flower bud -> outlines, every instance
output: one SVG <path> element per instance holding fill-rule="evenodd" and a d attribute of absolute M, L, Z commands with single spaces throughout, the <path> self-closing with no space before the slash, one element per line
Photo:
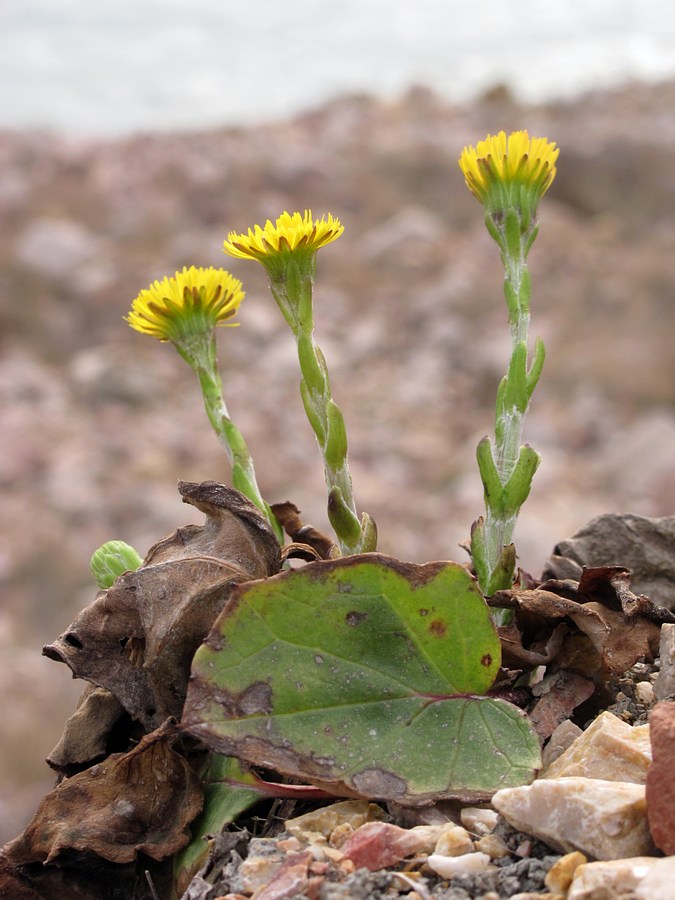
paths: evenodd
<path fill-rule="evenodd" d="M 105 543 L 95 551 L 90 560 L 90 569 L 99 588 L 106 589 L 112 585 L 116 578 L 125 572 L 138 570 L 142 563 L 142 559 L 135 549 L 123 541 L 113 540 Z"/>

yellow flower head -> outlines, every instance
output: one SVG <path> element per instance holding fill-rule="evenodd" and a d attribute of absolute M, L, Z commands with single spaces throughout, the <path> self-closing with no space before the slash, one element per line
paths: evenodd
<path fill-rule="evenodd" d="M 230 320 L 235 315 L 244 297 L 241 282 L 223 269 L 207 268 L 196 268 L 192 266 L 160 281 L 155 281 L 149 288 L 142 290 L 133 302 L 129 315 L 125 318 L 134 329 L 163 341 L 176 341 L 200 333 L 209 333 L 217 325 L 238 325 Z"/>
<path fill-rule="evenodd" d="M 345 229 L 340 222 L 330 214 L 318 220 L 313 219 L 311 210 L 305 210 L 304 214 L 297 212 L 290 214 L 284 211 L 274 224 L 268 219 L 262 229 L 258 224 L 246 234 L 230 232 L 223 248 L 225 253 L 238 258 L 251 259 L 259 261 L 268 267 L 275 268 L 275 262 L 281 257 L 286 257 L 290 254 L 297 256 L 314 256 L 317 250 L 338 238 Z"/>
<path fill-rule="evenodd" d="M 527 131 L 512 132 L 508 137 L 502 130 L 497 136 L 488 135 L 484 141 L 479 141 L 475 147 L 465 147 L 459 161 L 467 186 L 480 202 L 491 212 L 499 211 L 511 207 L 526 207 L 533 213 L 536 209 L 536 205 L 551 184 L 556 174 L 556 162 L 559 152 L 554 142 L 550 142 L 545 138 L 530 138 Z"/>

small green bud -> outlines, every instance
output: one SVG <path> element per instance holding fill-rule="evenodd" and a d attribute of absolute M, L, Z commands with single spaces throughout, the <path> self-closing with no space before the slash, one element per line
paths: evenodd
<path fill-rule="evenodd" d="M 117 540 L 113 540 L 105 543 L 96 550 L 90 559 L 90 569 L 99 588 L 106 589 L 112 585 L 116 578 L 125 572 L 138 570 L 142 563 L 142 559 L 136 550 L 125 542 Z"/>

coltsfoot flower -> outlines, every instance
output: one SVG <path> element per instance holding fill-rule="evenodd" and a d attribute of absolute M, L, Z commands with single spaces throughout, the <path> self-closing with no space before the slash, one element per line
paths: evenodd
<path fill-rule="evenodd" d="M 533 360 L 529 362 L 528 332 L 530 319 L 531 283 L 526 259 L 537 234 L 537 205 L 555 178 L 559 149 L 546 138 L 531 138 L 526 130 L 513 132 L 508 136 L 502 131 L 495 136 L 489 135 L 474 147 L 465 147 L 459 161 L 468 188 L 484 206 L 486 227 L 499 246 L 505 270 L 504 291 L 512 340 L 512 350 L 507 372 L 500 384 L 497 394 L 494 444 L 487 436 L 478 445 L 477 458 L 484 489 L 486 512 L 472 526 L 471 551 L 480 588 L 487 595 L 512 586 L 516 557 L 512 537 L 519 510 L 529 493 L 533 476 L 539 463 L 539 455 L 530 447 L 521 443 L 525 415 L 544 364 L 545 350 L 541 339 L 536 339 Z M 494 615 L 500 624 L 507 624 L 511 614 L 502 610 Z"/>
<path fill-rule="evenodd" d="M 201 333 L 210 333 L 216 325 L 233 326 L 239 323 L 230 321 L 235 315 L 245 295 L 240 281 L 224 270 L 213 268 L 199 268 L 192 266 L 154 283 L 149 288 L 142 290 L 133 302 L 130 313 L 125 319 L 135 330 L 163 341 L 178 343 L 184 338 Z"/>
<path fill-rule="evenodd" d="M 305 210 L 304 214 L 283 212 L 273 224 L 268 218 L 264 227 L 256 225 L 245 234 L 230 232 L 223 248 L 226 253 L 234 257 L 257 260 L 263 263 L 268 256 L 300 250 L 315 252 L 322 247 L 338 238 L 343 233 L 344 228 L 339 221 L 330 214 L 318 220 L 313 219 L 311 210 Z"/>
<path fill-rule="evenodd" d="M 305 210 L 304 214 L 283 212 L 274 223 L 268 219 L 263 227 L 256 225 L 246 233 L 230 232 L 223 246 L 224 252 L 234 257 L 259 261 L 268 274 L 271 291 L 296 340 L 301 373 L 300 391 L 307 416 L 314 431 L 323 457 L 325 477 L 328 490 L 328 517 L 337 535 L 341 553 L 357 553 L 376 549 L 376 531 L 374 523 L 366 513 L 359 519 L 355 502 L 347 457 L 347 437 L 342 413 L 332 397 L 326 362 L 314 339 L 313 312 L 313 293 L 317 251 L 338 238 L 344 231 L 342 224 L 330 214 L 314 220 L 311 210 Z"/>
<path fill-rule="evenodd" d="M 554 180 L 559 150 L 554 143 L 545 138 L 530 138 L 527 130 L 513 132 L 507 137 L 503 130 L 495 136 L 489 134 L 486 139 L 477 143 L 476 147 L 466 146 L 462 152 L 459 163 L 469 189 L 490 213 L 514 207 L 519 208 L 527 207 L 531 214 L 535 213 L 538 202 Z"/>

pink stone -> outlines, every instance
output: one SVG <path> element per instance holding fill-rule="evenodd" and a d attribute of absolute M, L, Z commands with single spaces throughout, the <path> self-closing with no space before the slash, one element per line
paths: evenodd
<path fill-rule="evenodd" d="M 308 868 L 313 856 L 310 851 L 302 851 L 288 856 L 267 884 L 254 892 L 253 897 L 257 900 L 289 900 L 303 894 L 308 883 Z"/>
<path fill-rule="evenodd" d="M 344 857 L 352 861 L 357 868 L 364 867 L 373 871 L 395 864 L 415 851 L 419 842 L 417 838 L 407 830 L 391 824 L 379 822 L 369 822 L 358 828 L 348 839 L 341 849 Z"/>
<path fill-rule="evenodd" d="M 649 718 L 649 726 L 652 751 L 652 761 L 647 771 L 646 782 L 646 795 L 648 823 L 654 843 L 668 856 L 675 855 L 675 779 L 673 779 L 673 760 L 675 756 L 675 702 L 659 702 L 654 707 Z"/>

